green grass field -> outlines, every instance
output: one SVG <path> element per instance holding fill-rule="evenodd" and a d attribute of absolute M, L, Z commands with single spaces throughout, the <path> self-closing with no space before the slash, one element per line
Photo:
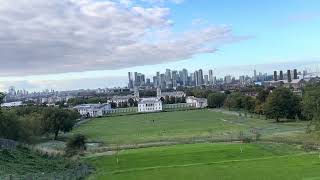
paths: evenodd
<path fill-rule="evenodd" d="M 232 180 L 236 179 L 243 180 L 259 180 L 263 179 L 274 180 L 295 180 L 308 179 L 313 180 L 320 179 L 320 160 L 317 154 L 308 154 L 301 152 L 294 147 L 289 145 L 251 144 L 193 144 L 189 145 L 178 145 L 174 146 L 120 151 L 119 155 L 97 156 L 88 156 L 85 160 L 96 168 L 95 172 L 89 179 L 136 180 L 213 180 L 211 179 Z"/>
<path fill-rule="evenodd" d="M 235 115 L 225 114 L 208 110 L 192 110 L 190 111 L 182 111 L 132 115 L 125 116 L 109 117 L 94 119 L 82 125 L 74 130 L 73 133 L 81 133 L 88 136 L 90 141 L 98 142 L 102 142 L 108 145 L 111 144 L 130 144 L 166 141 L 174 141 L 181 142 L 189 141 L 192 139 L 211 139 L 213 140 L 238 138 L 240 131 L 244 132 L 245 134 L 252 135 L 251 131 L 255 129 L 262 134 L 262 138 L 265 138 L 275 136 L 284 136 L 299 133 L 305 133 L 306 123 L 302 122 L 281 123 L 279 124 L 275 123 L 271 120 L 260 119 L 256 118 L 249 118 L 239 117 Z"/>

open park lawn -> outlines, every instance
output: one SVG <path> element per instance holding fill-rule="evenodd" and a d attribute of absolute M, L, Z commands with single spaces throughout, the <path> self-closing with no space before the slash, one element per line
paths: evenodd
<path fill-rule="evenodd" d="M 80 133 L 88 136 L 89 141 L 98 142 L 102 142 L 107 145 L 112 144 L 129 144 L 155 142 L 168 142 L 166 141 L 175 142 L 187 142 L 204 139 L 209 140 L 220 140 L 237 139 L 241 131 L 246 135 L 252 135 L 253 130 L 258 132 L 262 135 L 261 138 L 268 138 L 274 136 L 278 137 L 281 136 L 304 134 L 307 123 L 305 122 L 276 123 L 272 120 L 266 120 L 263 118 L 250 118 L 240 117 L 236 115 L 227 114 L 205 109 L 207 110 L 197 110 L 170 112 L 131 115 L 112 117 L 108 117 L 93 119 L 77 128 L 72 133 Z"/>
<path fill-rule="evenodd" d="M 292 146 L 279 144 L 227 144 L 196 144 L 182 145 L 121 151 L 117 154 L 109 155 L 92 155 L 85 158 L 86 161 L 96 168 L 96 172 L 88 179 L 137 180 L 210 180 L 214 179 L 225 180 L 300 180 L 313 180 L 320 179 L 320 160 L 318 154 L 306 153 L 301 152 Z"/>

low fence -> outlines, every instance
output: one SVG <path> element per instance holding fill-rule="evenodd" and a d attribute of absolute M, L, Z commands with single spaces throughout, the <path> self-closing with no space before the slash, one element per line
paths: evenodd
<path fill-rule="evenodd" d="M 105 112 L 106 115 L 111 114 L 115 114 L 130 113 L 134 113 L 138 112 L 138 108 L 136 107 L 131 107 L 127 108 L 122 108 L 112 109 Z"/>
<path fill-rule="evenodd" d="M 39 173 L 35 174 L 19 175 L 13 175 L 15 174 L 9 175 L 5 175 L 1 176 L 0 174 L 0 180 L 74 180 L 85 179 L 85 177 L 89 175 L 91 172 L 92 171 L 89 166 L 85 165 L 84 165 L 79 166 L 79 167 L 61 172 L 49 173 Z"/>

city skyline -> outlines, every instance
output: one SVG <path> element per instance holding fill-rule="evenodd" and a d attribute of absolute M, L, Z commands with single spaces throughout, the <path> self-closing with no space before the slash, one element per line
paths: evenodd
<path fill-rule="evenodd" d="M 222 76 L 226 74 L 237 76 L 251 72 L 255 69 L 254 65 L 265 64 L 271 65 L 275 63 L 283 66 L 278 68 L 265 68 L 270 74 L 275 69 L 300 69 L 312 67 L 320 62 L 318 39 L 318 30 L 320 26 L 319 1 L 313 0 L 306 2 L 298 0 L 285 0 L 280 2 L 275 0 L 264 2 L 249 1 L 243 2 L 227 2 L 207 0 L 200 1 L 186 0 L 125 0 L 88 0 L 84 1 L 66 0 L 53 0 L 49 2 L 37 0 L 23 1 L 0 1 L 0 48 L 2 52 L 0 72 L 0 91 L 7 90 L 9 86 L 15 86 L 21 89 L 35 90 L 50 89 L 67 90 L 74 89 L 121 86 L 126 84 L 126 72 L 131 71 L 143 72 L 147 75 L 160 69 L 184 67 L 193 71 L 197 69 L 218 69 L 216 76 Z"/>
<path fill-rule="evenodd" d="M 49 86 L 53 83 L 48 84 L 44 82 L 41 83 L 41 86 L 35 86 L 27 83 L 23 81 L 19 81 L 19 78 L 16 78 L 17 84 L 14 83 L 15 81 L 9 83 L 4 86 L 0 83 L 0 91 L 6 91 L 12 86 L 22 90 L 24 89 L 33 92 L 40 92 L 48 89 L 52 89 L 60 91 L 64 91 L 82 89 L 88 89 L 109 88 L 124 87 L 128 85 L 128 76 L 127 78 L 128 69 L 125 69 L 118 72 L 123 76 L 118 76 L 113 79 L 109 77 L 101 76 L 102 77 L 97 76 L 95 80 L 97 80 L 102 83 L 95 85 L 89 83 L 93 81 L 90 78 L 86 79 L 74 79 L 70 81 L 66 81 L 69 83 L 73 83 L 81 86 L 73 86 L 69 88 L 64 88 L 59 83 L 65 84 L 66 82 L 64 80 L 61 82 L 53 77 L 49 77 L 48 81 L 54 81 L 55 86 Z M 298 69 L 302 71 L 305 70 L 315 73 L 320 77 L 320 64 L 316 61 L 312 61 L 308 62 L 294 62 L 271 64 L 259 64 L 255 65 L 233 66 L 227 66 L 223 68 L 212 68 L 215 70 L 213 75 L 218 79 L 223 78 L 228 75 L 238 78 L 243 75 L 254 76 L 254 70 L 259 71 L 272 75 L 275 70 Z M 146 77 L 152 78 L 154 72 L 146 71 Z M 194 68 L 188 68 L 187 71 L 194 71 L 199 70 Z M 209 71 L 211 68 L 201 68 L 205 71 Z M 31 77 L 31 81 L 33 81 L 34 77 Z M 79 85 L 80 81 L 85 83 L 80 84 Z M 168 69 L 167 67 L 162 70 Z M 175 68 L 179 70 L 179 67 Z M 35 75 L 35 81 L 37 78 Z M 2 80 L 0 76 L 0 81 Z M 69 75 L 72 76 L 72 73 Z M 232 69 L 232 71 L 229 70 Z"/>

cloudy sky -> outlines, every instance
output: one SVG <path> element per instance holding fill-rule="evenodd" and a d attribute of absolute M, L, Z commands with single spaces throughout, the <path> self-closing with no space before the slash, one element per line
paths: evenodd
<path fill-rule="evenodd" d="M 216 75 L 250 73 L 254 68 L 263 71 L 271 72 L 274 68 L 282 69 L 291 68 L 317 68 L 320 60 L 319 34 L 320 30 L 320 2 L 316 0 L 270 0 L 266 1 L 246 0 L 239 1 L 203 0 L 46 0 L 0 0 L 0 90 L 6 90 L 10 85 L 31 90 L 39 90 L 47 88 L 52 88 L 60 90 L 69 89 L 122 86 L 126 85 L 126 76 L 128 71 L 139 71 L 151 75 L 156 71 L 163 71 L 167 68 L 178 69 L 186 68 L 190 70 L 201 68 L 205 69 L 214 68 Z"/>

